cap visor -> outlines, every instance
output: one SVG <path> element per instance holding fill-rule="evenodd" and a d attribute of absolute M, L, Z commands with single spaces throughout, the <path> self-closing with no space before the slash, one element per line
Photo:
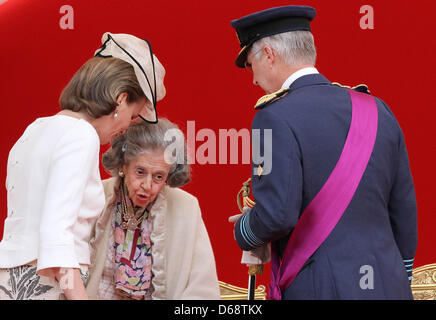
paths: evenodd
<path fill-rule="evenodd" d="M 245 63 L 247 59 L 248 50 L 248 46 L 244 46 L 239 53 L 235 61 L 236 66 L 240 68 L 244 68 L 245 67 Z"/>

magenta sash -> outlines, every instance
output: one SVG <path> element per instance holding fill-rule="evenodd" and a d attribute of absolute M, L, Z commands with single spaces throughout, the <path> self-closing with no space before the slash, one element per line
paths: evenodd
<path fill-rule="evenodd" d="M 272 249 L 271 282 L 268 298 L 272 300 L 281 300 L 281 294 L 292 282 L 305 263 L 319 247 L 332 231 L 344 213 L 354 195 L 366 168 L 373 150 L 377 133 L 378 119 L 377 105 L 374 98 L 367 94 L 361 93 L 348 89 L 351 96 L 352 108 L 352 118 L 347 138 L 341 155 L 336 165 L 326 183 L 302 214 L 290 237 L 281 264 L 276 249 Z"/>

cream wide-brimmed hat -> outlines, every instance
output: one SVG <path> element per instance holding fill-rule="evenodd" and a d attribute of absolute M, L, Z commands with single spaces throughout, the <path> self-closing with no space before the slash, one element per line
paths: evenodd
<path fill-rule="evenodd" d="M 152 103 L 147 103 L 147 114 L 141 114 L 141 116 L 146 122 L 157 123 L 156 103 L 161 99 L 164 91 L 163 81 L 164 69 L 161 63 L 153 53 L 151 46 L 148 40 L 138 38 L 129 34 L 115 34 L 107 32 L 102 35 L 102 45 L 99 49 L 95 51 L 95 56 L 106 57 L 113 57 L 121 59 L 133 66 L 137 79 L 146 97 Z"/>

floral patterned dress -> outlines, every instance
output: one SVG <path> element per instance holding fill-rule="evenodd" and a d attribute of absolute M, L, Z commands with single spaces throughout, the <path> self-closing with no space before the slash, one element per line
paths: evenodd
<path fill-rule="evenodd" d="M 53 278 L 41 276 L 36 273 L 37 267 L 36 261 L 29 264 L 7 269 L 0 269 L 0 300 L 61 300 L 65 299 L 61 284 Z M 80 273 L 84 284 L 86 283 L 88 275 L 88 271 L 86 266 L 81 266 Z"/>
<path fill-rule="evenodd" d="M 101 280 L 98 291 L 97 298 L 108 300 L 139 299 L 150 300 L 153 292 L 152 279 L 152 244 L 150 239 L 151 227 L 151 220 L 148 213 L 142 208 L 133 208 L 130 204 L 127 209 L 135 213 L 143 211 L 145 215 L 138 229 L 134 230 L 126 229 L 122 227 L 123 222 L 121 198 L 121 192 L 116 192 L 117 199 L 111 209 L 111 232 L 108 239 L 108 250 Z M 131 204 L 130 200 L 127 196 L 125 201 Z"/>
<path fill-rule="evenodd" d="M 152 263 L 150 233 L 150 227 L 148 219 L 148 212 L 143 213 L 147 215 L 138 229 L 134 230 L 124 229 L 121 227 L 122 221 L 121 215 L 117 209 L 118 213 L 115 220 L 114 239 L 113 247 L 115 255 L 114 263 L 116 267 L 114 277 L 115 289 L 118 294 L 125 295 L 134 299 L 143 299 L 150 296 L 150 288 L 152 273 L 151 271 Z"/>

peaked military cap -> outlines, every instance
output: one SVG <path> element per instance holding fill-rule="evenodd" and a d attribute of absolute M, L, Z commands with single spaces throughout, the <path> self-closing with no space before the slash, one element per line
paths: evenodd
<path fill-rule="evenodd" d="M 311 31 L 310 23 L 314 18 L 316 14 L 316 10 L 313 7 L 292 5 L 288 6 L 276 7 L 251 14 L 235 20 L 231 20 L 231 26 L 235 29 L 242 49 L 239 53 L 235 63 L 238 67 L 243 68 L 246 61 L 248 50 L 255 41 L 265 37 L 281 33 L 300 30 Z"/>

